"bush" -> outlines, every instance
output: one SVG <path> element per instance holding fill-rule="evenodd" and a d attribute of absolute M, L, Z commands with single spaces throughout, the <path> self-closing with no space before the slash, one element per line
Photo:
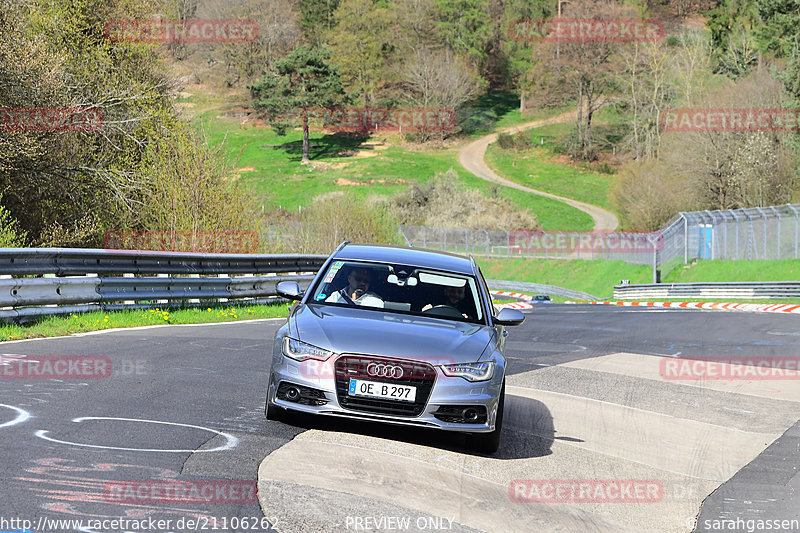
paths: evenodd
<path fill-rule="evenodd" d="M 653 231 L 661 227 L 679 210 L 691 210 L 679 179 L 675 177 L 665 165 L 657 161 L 649 160 L 644 162 L 631 162 L 624 166 L 615 177 L 610 189 L 611 200 L 621 215 L 625 229 L 639 231 Z"/>
<path fill-rule="evenodd" d="M 509 133 L 498 133 L 497 142 L 501 149 L 508 150 L 514 148 L 514 142 L 512 137 Z"/>
<path fill-rule="evenodd" d="M 382 244 L 400 244 L 400 239 L 397 222 L 390 212 L 385 201 L 377 199 L 361 199 L 338 191 L 317 196 L 307 210 L 303 211 L 302 218 L 296 235 L 284 243 L 284 247 L 300 253 L 320 253 L 329 254 L 342 242 L 346 240 L 359 243 Z"/>
<path fill-rule="evenodd" d="M 524 151 L 531 148 L 532 144 L 530 134 L 520 133 L 513 135 L 505 133 L 499 133 L 498 136 L 497 142 L 501 149 L 506 150 L 513 150 L 517 152 Z"/>
<path fill-rule="evenodd" d="M 27 235 L 23 230 L 19 229 L 18 223 L 4 207 L 0 204 L 0 248 L 21 247 L 25 246 Z M 0 203 L 2 200 L 2 194 L 0 194 Z"/>
<path fill-rule="evenodd" d="M 451 168 L 445 174 L 438 174 L 427 183 L 416 183 L 392 198 L 391 203 L 396 218 L 403 224 L 451 227 L 494 230 L 534 229 L 540 226 L 536 218 L 532 213 L 518 209 L 505 199 L 498 197 L 487 197 L 477 190 L 465 188 Z"/>

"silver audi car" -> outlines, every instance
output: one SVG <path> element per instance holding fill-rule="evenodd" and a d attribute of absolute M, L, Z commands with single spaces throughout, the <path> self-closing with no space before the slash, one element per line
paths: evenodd
<path fill-rule="evenodd" d="M 278 294 L 295 301 L 287 321 L 276 333 L 265 410 L 268 419 L 288 421 L 293 411 L 469 433 L 470 447 L 489 454 L 498 449 L 503 417 L 506 364 L 503 352 L 507 326 L 522 324 L 525 315 L 514 309 L 495 310 L 487 285 L 474 258 L 412 248 L 342 243 L 327 260 L 304 293 L 297 282 L 285 281 L 278 284 Z"/>

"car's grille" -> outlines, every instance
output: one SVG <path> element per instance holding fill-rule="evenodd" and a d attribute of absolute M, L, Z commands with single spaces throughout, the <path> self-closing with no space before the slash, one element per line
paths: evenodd
<path fill-rule="evenodd" d="M 343 356 L 336 361 L 335 370 L 336 391 L 340 406 L 344 408 L 359 411 L 400 416 L 419 416 L 424 410 L 434 385 L 436 377 L 436 371 L 434 367 L 427 363 L 381 358 L 357 356 Z M 383 383 L 416 386 L 416 396 L 414 402 L 350 396 L 348 392 L 350 378 L 361 379 Z M 367 373 L 367 366 L 371 363 L 399 366 L 403 369 L 403 376 L 399 378 L 374 377 Z"/>

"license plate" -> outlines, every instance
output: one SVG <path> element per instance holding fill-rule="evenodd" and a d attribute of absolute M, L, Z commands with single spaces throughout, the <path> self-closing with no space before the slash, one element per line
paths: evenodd
<path fill-rule="evenodd" d="M 389 383 L 384 383 L 355 379 L 350 379 L 348 391 L 349 395 L 414 402 L 416 394 L 416 386 L 397 385 Z"/>

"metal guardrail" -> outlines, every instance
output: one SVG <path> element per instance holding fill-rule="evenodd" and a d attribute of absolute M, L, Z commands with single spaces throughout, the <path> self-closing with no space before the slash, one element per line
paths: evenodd
<path fill-rule="evenodd" d="M 234 300 L 260 301 L 277 296 L 276 286 L 281 281 L 298 281 L 305 289 L 328 256 L 320 255 L 298 255 L 212 254 L 142 251 L 54 248 L 48 249 L 18 249 L 0 248 L 0 309 L 0 320 L 16 320 L 50 315 L 102 310 L 137 309 L 158 306 L 164 307 L 201 305 L 198 301 Z M 595 296 L 550 285 L 492 280 L 488 284 L 494 289 L 533 292 L 578 299 L 596 300 Z"/>
<path fill-rule="evenodd" d="M 53 274 L 63 276 L 93 274 L 227 274 L 259 274 L 293 272 L 316 272 L 328 256 L 291 254 L 285 255 L 261 254 L 215 254 L 172 252 L 59 248 L 0 248 L 0 275 L 30 275 Z"/>
<path fill-rule="evenodd" d="M 532 293 L 553 295 L 567 298 L 594 301 L 598 300 L 598 298 L 587 293 L 550 285 L 524 282 L 493 280 L 487 280 L 490 289 L 532 292 Z"/>
<path fill-rule="evenodd" d="M 614 286 L 614 298 L 622 300 L 642 299 L 685 298 L 766 299 L 800 298 L 800 281 L 791 281 L 787 282 L 723 282 L 660 284 L 624 285 Z"/>
<path fill-rule="evenodd" d="M 48 249 L 18 249 L 0 248 L 0 308 L 0 321 L 91 311 L 145 308 L 155 306 L 167 307 L 200 305 L 199 300 L 213 301 L 238 299 L 251 303 L 260 303 L 277 296 L 276 287 L 280 281 L 297 281 L 306 288 L 327 257 L 322 255 L 212 254 L 140 251 L 54 248 Z M 248 274 L 232 278 L 231 274 Z"/>

